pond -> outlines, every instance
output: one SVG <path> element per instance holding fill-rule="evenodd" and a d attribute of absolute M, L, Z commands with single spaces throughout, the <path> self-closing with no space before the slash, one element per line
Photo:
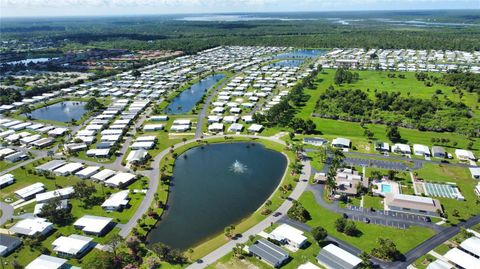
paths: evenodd
<path fill-rule="evenodd" d="M 300 58 L 305 59 L 310 58 L 314 58 L 319 56 L 325 54 L 325 52 L 324 50 L 312 49 L 303 49 L 299 50 L 296 50 L 285 53 L 280 54 L 276 55 L 275 59 L 276 58 Z"/>
<path fill-rule="evenodd" d="M 304 62 L 304 60 L 282 60 L 271 64 L 270 66 L 279 67 L 297 67 L 301 66 Z"/>
<path fill-rule="evenodd" d="M 71 101 L 64 101 L 40 108 L 32 111 L 31 116 L 34 119 L 54 121 L 63 122 L 69 122 L 73 119 L 78 120 L 88 111 L 84 107 L 87 102 Z"/>
<path fill-rule="evenodd" d="M 187 113 L 193 109 L 193 108 L 206 92 L 214 86 L 217 82 L 226 76 L 223 74 L 214 74 L 206 77 L 188 88 L 180 93 L 179 95 L 172 99 L 171 103 L 167 107 L 165 112 L 171 114 L 183 114 Z"/>
<path fill-rule="evenodd" d="M 31 58 L 22 60 L 8 62 L 5 64 L 22 64 L 37 63 L 41 63 L 46 62 L 57 59 L 59 58 Z"/>
<path fill-rule="evenodd" d="M 148 236 L 149 243 L 160 242 L 182 250 L 187 249 L 223 231 L 226 226 L 236 223 L 247 217 L 260 207 L 273 192 L 281 181 L 287 166 L 287 158 L 281 153 L 267 149 L 263 145 L 256 143 L 239 142 L 235 143 L 225 143 L 208 145 L 191 149 L 178 157 L 175 164 L 172 186 L 168 203 L 168 208 L 161 220 Z"/>

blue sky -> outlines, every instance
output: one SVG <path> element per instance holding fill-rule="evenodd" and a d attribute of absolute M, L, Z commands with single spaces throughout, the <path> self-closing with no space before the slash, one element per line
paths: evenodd
<path fill-rule="evenodd" d="M 232 1 L 228 0 L 0 0 L 0 16 L 5 17 L 30 16 L 63 16 L 96 15 L 149 14 L 207 13 L 248 12 L 302 11 L 325 11 L 348 10 L 390 10 L 433 9 L 480 9 L 480 0 L 236 0 Z"/>

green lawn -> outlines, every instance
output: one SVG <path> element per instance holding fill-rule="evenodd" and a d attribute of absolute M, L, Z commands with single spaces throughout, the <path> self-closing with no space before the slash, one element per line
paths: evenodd
<path fill-rule="evenodd" d="M 418 176 L 428 182 L 444 183 L 449 182 L 456 183 L 460 191 L 465 198 L 465 201 L 454 200 L 456 199 L 434 197 L 440 201 L 448 215 L 448 218 L 451 223 L 458 223 L 459 221 L 467 219 L 479 213 L 479 207 L 477 203 L 477 198 L 474 192 L 474 187 L 478 184 L 476 180 L 472 179 L 468 168 L 430 164 L 424 164 L 423 168 L 417 171 L 418 172 Z M 458 218 L 452 215 L 454 208 L 460 212 Z"/>
<path fill-rule="evenodd" d="M 312 219 L 306 223 L 312 227 L 321 226 L 325 228 L 329 234 L 347 242 L 360 249 L 369 252 L 376 246 L 375 242 L 380 237 L 385 237 L 393 240 L 399 250 L 403 253 L 407 252 L 414 247 L 435 234 L 433 230 L 426 228 L 413 226 L 405 230 L 371 224 L 367 224 L 362 222 L 356 222 L 357 228 L 363 233 L 357 237 L 351 237 L 336 231 L 334 222 L 340 215 L 330 211 L 318 205 L 312 193 L 310 192 L 305 192 L 299 200 L 302 204 L 311 214 Z"/>
<path fill-rule="evenodd" d="M 352 140 L 352 145 L 356 147 L 358 151 L 373 153 L 374 149 L 367 138 L 364 135 L 364 130 L 358 123 L 310 117 L 315 110 L 316 102 L 321 94 L 331 85 L 334 85 L 333 80 L 334 70 L 324 70 L 318 77 L 316 84 L 317 89 L 304 89 L 304 92 L 310 97 L 305 106 L 299 109 L 297 116 L 304 119 L 311 119 L 316 123 L 319 134 L 314 136 L 321 136 L 329 140 L 338 137 L 344 137 Z M 432 94 L 438 87 L 426 87 L 421 83 L 413 79 L 414 73 L 405 72 L 407 79 L 390 79 L 386 78 L 388 72 L 366 71 L 359 71 L 361 80 L 354 84 L 341 87 L 357 89 L 358 88 L 366 90 L 370 87 L 370 94 L 374 94 L 373 92 L 375 88 L 387 91 L 399 91 L 405 94 L 411 88 L 411 95 L 421 98 L 430 98 Z M 453 153 L 454 149 L 452 144 L 455 140 L 458 148 L 466 148 L 470 141 L 474 141 L 473 150 L 478 156 L 480 153 L 480 139 L 469 140 L 466 136 L 455 133 L 449 133 L 423 132 L 413 129 L 399 128 L 402 139 L 404 139 L 410 144 L 417 143 L 432 146 L 431 138 L 445 138 L 450 140 L 450 145 L 443 145 L 449 153 Z M 375 134 L 373 140 L 389 142 L 386 136 L 386 126 L 378 124 L 366 124 L 365 127 Z M 476 115 L 480 114 L 478 111 L 476 97 L 470 94 L 465 94 L 462 100 L 474 110 Z M 451 90 L 445 89 L 442 91 L 452 100 L 458 100 L 458 96 L 451 93 Z M 386 83 L 390 80 L 394 80 L 394 84 Z"/>
<path fill-rule="evenodd" d="M 383 201 L 383 197 L 365 195 L 364 198 L 364 208 L 373 208 L 377 210 L 383 210 L 384 208 Z"/>

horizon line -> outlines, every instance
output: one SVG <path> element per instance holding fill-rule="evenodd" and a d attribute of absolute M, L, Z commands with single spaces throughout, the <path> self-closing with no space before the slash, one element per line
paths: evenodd
<path fill-rule="evenodd" d="M 202 15 L 230 15 L 253 14 L 275 14 L 281 13 L 285 14 L 298 13 L 320 13 L 343 12 L 351 13 L 370 12 L 387 12 L 410 11 L 469 11 L 476 12 L 480 11 L 480 8 L 469 9 L 465 8 L 441 8 L 437 9 L 433 8 L 417 8 L 415 9 L 386 9 L 344 10 L 329 10 L 307 11 L 264 11 L 260 12 L 256 11 L 228 12 L 199 12 L 193 13 L 189 12 L 171 13 L 129 13 L 101 14 L 97 14 L 71 15 L 67 15 L 59 16 L 55 15 L 27 16 L 5 16 L 0 13 L 0 20 L 5 19 L 18 19 L 63 18 L 74 18 L 97 17 L 120 17 L 125 16 L 129 17 L 142 16 L 167 16 Z"/>

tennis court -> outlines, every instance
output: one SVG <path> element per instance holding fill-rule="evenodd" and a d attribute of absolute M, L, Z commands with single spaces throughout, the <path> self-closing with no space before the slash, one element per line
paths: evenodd
<path fill-rule="evenodd" d="M 424 183 L 424 187 L 427 195 L 438 197 L 447 198 L 457 199 L 462 196 L 458 189 L 455 185 L 444 184 L 428 183 Z"/>

